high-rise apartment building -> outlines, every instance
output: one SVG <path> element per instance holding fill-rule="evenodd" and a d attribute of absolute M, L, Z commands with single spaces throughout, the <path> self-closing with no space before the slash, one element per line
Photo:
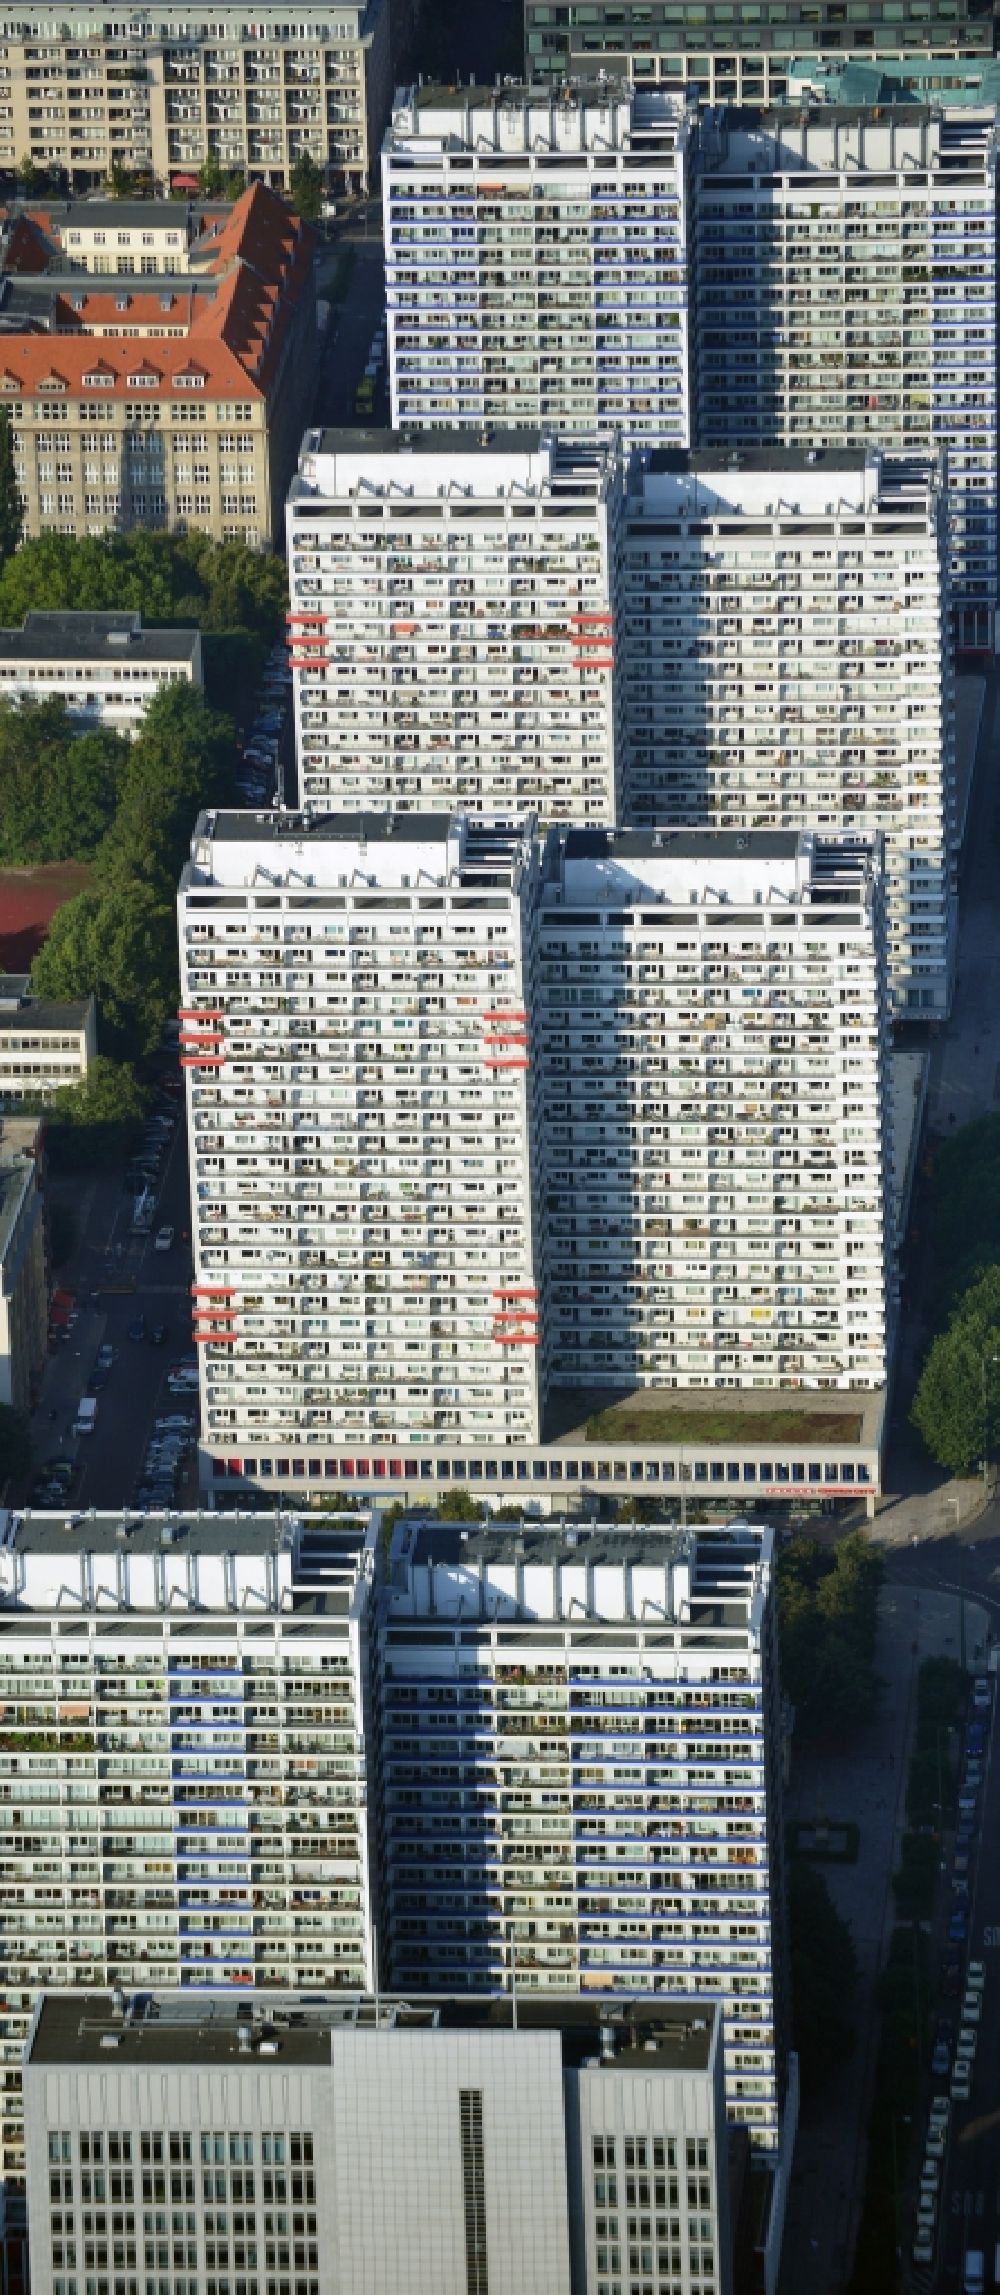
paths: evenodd
<path fill-rule="evenodd" d="M 261 0 L 252 19 L 235 8 L 198 22 L 175 0 L 168 0 L 153 22 L 98 6 L 64 13 L 36 7 L 0 22 L 0 167 L 13 173 L 25 155 L 39 168 L 65 170 L 75 191 L 103 187 L 116 166 L 150 175 L 164 191 L 198 190 L 198 171 L 206 160 L 287 191 L 296 161 L 306 154 L 335 181 L 362 191 L 374 168 L 391 100 L 390 0 L 337 0 L 334 9 L 304 0 L 292 22 L 274 0 Z"/>
<path fill-rule="evenodd" d="M 266 1986 L 370 1989 L 374 1980 L 366 1738 L 368 1642 L 362 1625 L 372 1553 L 363 1524 L 338 1518 L 306 1528 L 280 1516 L 63 1516 L 0 1514 L 0 1940 L 5 1982 L 0 2034 L 0 2182 L 23 2175 L 20 2056 L 39 1987 Z"/>
<path fill-rule="evenodd" d="M 530 833 L 438 815 L 307 817 L 225 815 L 200 817 L 180 889 L 182 1060 L 188 1069 L 196 1318 L 202 1365 L 202 1439 L 211 1454 L 250 1453 L 253 1472 L 310 1477 L 338 1446 L 349 1452 L 372 1430 L 380 1446 L 528 1442 L 540 1433 L 537 1268 L 540 1198 L 528 1033 L 531 915 L 539 862 Z"/>
<path fill-rule="evenodd" d="M 403 1990 L 616 1992 L 636 1988 L 674 1997 L 722 2000 L 727 2107 L 765 2153 L 781 2146 L 788 2076 L 778 1679 L 771 1530 L 574 1529 L 567 1533 L 527 1524 L 469 1530 L 413 1517 L 397 1525 L 381 1593 L 378 1641 L 386 1948 L 391 1982 Z"/>
<path fill-rule="evenodd" d="M 554 91 L 509 86 L 487 91 L 413 87 L 394 110 L 383 153 L 383 201 L 392 421 L 395 427 L 539 426 L 578 439 L 598 437 L 677 444 L 689 443 L 687 320 L 687 181 L 689 134 L 683 105 L 666 96 L 592 84 Z"/>
<path fill-rule="evenodd" d="M 546 1402 L 558 1391 L 708 1388 L 882 1389 L 891 1355 L 895 1291 L 884 901 L 880 845 L 790 832 L 552 830 L 540 851 L 529 830 L 454 817 L 202 815 L 181 885 L 182 1057 L 188 1067 L 196 1317 L 201 1354 L 203 1467 L 212 1481 L 350 1479 L 360 1450 L 380 1453 L 387 1476 L 424 1478 L 438 1456 L 509 1458 L 547 1440 Z M 565 1483 L 587 1480 L 578 1460 Z"/>
<path fill-rule="evenodd" d="M 626 817 L 652 826 L 706 821 L 731 831 L 800 827 L 846 837 L 884 834 L 890 984 L 896 1015 L 946 1015 L 952 996 L 956 935 L 955 708 L 947 558 L 946 495 L 940 463 L 891 461 L 869 449 L 787 448 L 635 457 L 630 470 L 617 630 L 627 718 Z"/>
<path fill-rule="evenodd" d="M 691 92 L 709 103 L 769 104 L 783 101 L 793 90 L 795 59 L 872 62 L 912 57 L 947 68 L 969 55 L 990 58 L 994 42 L 994 11 L 988 0 L 854 0 L 771 0 L 762 10 L 735 6 L 729 0 L 556 0 L 525 0 L 526 70 L 529 78 L 556 84 L 600 71 L 631 75 L 639 85 L 658 84 Z"/>
<path fill-rule="evenodd" d="M 621 684 L 614 665 L 613 601 L 619 555 L 622 484 L 616 450 L 563 445 L 534 433 L 500 435 L 482 443 L 465 433 L 368 434 L 308 432 L 291 492 L 287 518 L 299 802 L 322 811 L 377 810 L 469 812 L 608 823 L 621 813 Z"/>
<path fill-rule="evenodd" d="M 947 449 L 952 593 L 958 641 L 965 649 L 992 650 L 997 596 L 997 131 L 995 114 L 892 105 L 883 111 L 821 109 L 709 117 L 700 123 L 695 161 L 693 248 L 697 314 L 692 366 L 698 442 L 705 446 L 828 447 L 876 444 L 889 453 L 922 457 Z"/>
<path fill-rule="evenodd" d="M 317 2003 L 295 1995 L 181 2004 L 167 1992 L 112 1996 L 46 1992 L 32 2025 L 24 2077 L 29 2225 L 34 2295 L 62 2295 L 69 2249 L 94 2252 L 96 2271 L 111 2274 L 115 2246 L 157 2258 L 156 2223 L 145 2190 L 183 2199 L 170 2219 L 170 2263 L 198 2276 L 235 2273 L 246 2295 L 359 2295 L 364 2288 L 386 2295 L 536 2295 L 730 2295 L 734 2280 L 719 2010 L 710 1998 L 683 2006 L 656 1997 L 572 1998 L 510 2000 L 364 1998 Z M 94 2197 L 99 2178 L 115 2213 Z"/>

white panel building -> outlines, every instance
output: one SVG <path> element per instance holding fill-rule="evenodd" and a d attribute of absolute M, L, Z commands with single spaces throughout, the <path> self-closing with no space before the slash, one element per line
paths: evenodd
<path fill-rule="evenodd" d="M 709 115 L 698 132 L 692 247 L 697 316 L 692 366 L 699 444 L 814 447 L 876 444 L 890 453 L 921 456 L 947 449 L 952 588 L 959 644 L 968 649 L 992 650 L 998 574 L 997 501 L 997 123 L 993 109 L 952 111 L 903 104 L 873 110 L 839 107 Z"/>
<path fill-rule="evenodd" d="M 297 2295 L 599 2295 L 611 2286 L 670 2295 L 732 2295 L 732 2247 L 719 2014 L 714 2004 L 625 1996 L 612 2006 L 573 1996 L 523 2003 L 514 2021 L 509 2001 L 359 1999 L 320 2005 L 284 1994 L 185 2006 L 163 1991 L 133 1999 L 46 1992 L 33 2022 L 24 2077 L 32 2283 L 37 2295 L 61 2295 L 68 2248 L 89 2246 L 102 2273 L 116 2241 L 145 2254 L 144 2187 L 177 2175 L 188 2204 L 172 2217 L 173 2263 L 198 2276 L 238 2270 L 244 2295 L 265 2295 L 276 2274 Z M 97 2177 L 115 2185 L 114 2221 L 92 2200 Z"/>
<path fill-rule="evenodd" d="M 947 556 L 947 507 L 941 460 L 890 461 L 871 448 L 785 448 L 653 453 L 630 466 L 618 624 L 627 716 L 626 818 L 638 823 L 684 826 L 703 820 L 728 830 L 812 829 L 828 836 L 885 836 L 890 981 L 896 1016 L 945 1016 L 952 997 L 956 942 L 955 701 Z"/>
<path fill-rule="evenodd" d="M 369 1989 L 374 1977 L 365 1712 L 368 1674 L 367 1587 L 374 1559 L 363 1521 L 303 1526 L 281 1514 L 63 1517 L 0 1514 L 0 1957 L 5 1973 L 0 2041 L 0 2182 L 23 2177 L 20 2057 L 40 1986 L 226 1988 L 249 1985 Z"/>
<path fill-rule="evenodd" d="M 201 1347 L 203 1468 L 210 1481 L 367 1479 L 372 1448 L 388 1478 L 462 1473 L 533 1451 L 532 1479 L 547 1479 L 552 1412 L 587 1412 L 587 1389 L 609 1396 L 714 1388 L 881 1392 L 895 1332 L 895 1276 L 884 903 L 880 845 L 790 832 L 552 830 L 541 849 L 527 824 L 514 827 L 447 817 L 226 815 L 200 817 L 181 888 L 182 1058 L 188 1068 L 196 1343 Z M 587 1479 L 582 1459 L 557 1464 L 565 1488 Z"/>
<path fill-rule="evenodd" d="M 511 86 L 493 89 L 412 88 L 396 105 L 383 149 L 383 197 L 392 426 L 537 425 L 581 439 L 621 434 L 627 442 L 689 443 L 686 256 L 688 131 L 683 103 L 665 93 L 595 82 L 555 91 Z"/>
<path fill-rule="evenodd" d="M 619 553 L 622 486 L 617 452 L 556 443 L 529 431 L 477 440 L 460 431 L 396 434 L 309 432 L 289 498 L 290 617 L 300 804 L 323 810 L 452 811 L 607 823 L 621 816 L 621 699 L 614 657 L 613 605 Z"/>
<path fill-rule="evenodd" d="M 307 1478 L 320 1472 L 324 1455 L 372 1439 L 381 1447 L 528 1443 L 540 1433 L 541 1360 L 536 1271 L 540 1209 L 528 1031 L 531 909 L 539 862 L 529 825 L 507 828 L 443 815 L 306 817 L 201 815 L 180 889 L 182 1063 L 188 1068 L 196 1324 L 201 1356 L 202 1441 L 214 1455 L 237 1452 L 236 1471 Z"/>
<path fill-rule="evenodd" d="M 572 831 L 549 839 L 538 920 L 535 1041 L 545 1172 L 545 1330 L 550 1388 L 882 1388 L 891 1362 L 896 1293 L 883 885 L 879 847 L 772 830 L 740 833 Z"/>
<path fill-rule="evenodd" d="M 0 703 L 58 699 L 83 730 L 100 724 L 132 737 L 139 729 L 148 704 L 163 685 L 179 681 L 201 686 L 203 681 L 201 634 L 198 629 L 143 627 L 141 614 L 134 611 L 82 612 L 32 611 L 25 615 L 20 629 L 0 629 Z"/>
<path fill-rule="evenodd" d="M 611 1994 L 623 1988 L 723 2002 L 727 2107 L 763 2152 L 778 2152 L 789 2096 L 779 1741 L 772 1532 L 734 1523 L 719 1531 L 612 1527 L 554 1531 L 535 1524 L 473 1529 L 413 1517 L 396 1525 L 379 1612 L 382 1816 L 385 1845 L 385 1940 L 391 1981 L 401 1989 Z"/>

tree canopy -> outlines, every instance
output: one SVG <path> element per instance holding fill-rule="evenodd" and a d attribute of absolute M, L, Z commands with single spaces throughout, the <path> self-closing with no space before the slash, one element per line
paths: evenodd
<path fill-rule="evenodd" d="M 835 1734 L 870 1720 L 877 1703 L 879 1684 L 874 1665 L 879 1590 L 883 1571 L 882 1559 L 861 1533 L 854 1533 L 831 1550 L 803 1537 L 792 1540 L 780 1553 L 778 1565 L 779 1619 L 783 1686 L 796 1708 L 796 1727 L 805 1737 Z"/>
<path fill-rule="evenodd" d="M 88 889 L 58 910 L 31 970 L 35 992 L 61 1002 L 93 993 L 98 1004 L 100 1039 L 106 1050 L 125 1059 L 141 1057 L 158 1045 L 165 1020 L 176 1006 L 178 989 L 175 909 L 170 901 L 152 897 L 148 887 L 140 883 L 132 888 Z"/>
<path fill-rule="evenodd" d="M 232 696 L 252 695 L 265 651 L 283 631 L 287 597 L 286 566 L 280 555 L 255 551 L 241 541 L 217 542 L 203 532 L 178 535 L 139 530 L 127 534 L 75 537 L 51 532 L 25 542 L 0 568 L 0 625 L 17 627 L 29 610 L 139 610 L 147 623 L 171 626 L 195 624 L 202 629 L 206 692 L 209 700 L 241 712 Z"/>
<path fill-rule="evenodd" d="M 48 1103 L 47 1151 L 54 1169 L 67 1170 L 101 1168 L 120 1160 L 140 1132 L 149 1097 L 130 1066 L 100 1055 L 78 1083 L 60 1088 Z"/>
<path fill-rule="evenodd" d="M 23 533 L 23 504 L 17 489 L 13 445 L 13 433 L 9 409 L 4 405 L 0 410 L 0 564 L 6 562 L 20 546 Z"/>
<path fill-rule="evenodd" d="M 61 699 L 53 698 L 21 704 L 0 703 L 0 864 L 33 866 L 55 860 L 92 858 L 114 818 L 130 748 L 127 738 L 104 728 L 80 733 Z"/>
<path fill-rule="evenodd" d="M 973 1473 L 981 1460 L 994 1455 L 1000 1423 L 1000 1265 L 992 1265 L 958 1300 L 947 1327 L 935 1338 L 927 1355 L 910 1415 L 934 1460 L 954 1474 Z"/>
<path fill-rule="evenodd" d="M 289 194 L 291 205 L 304 220 L 315 222 L 320 218 L 324 186 L 323 171 L 308 152 L 302 152 L 295 161 L 291 169 Z"/>

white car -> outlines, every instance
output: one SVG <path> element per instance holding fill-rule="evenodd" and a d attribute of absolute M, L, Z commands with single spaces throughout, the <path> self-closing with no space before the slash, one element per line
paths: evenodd
<path fill-rule="evenodd" d="M 982 1992 L 985 1986 L 985 1964 L 977 1960 L 971 1960 L 968 1965 L 966 1983 L 968 1992 Z"/>
<path fill-rule="evenodd" d="M 926 2147 L 929 2155 L 941 2158 L 945 2152 L 947 2130 L 945 2121 L 930 2126 L 926 2141 Z"/>
<path fill-rule="evenodd" d="M 952 2080 L 952 2098 L 959 2103 L 968 2103 L 971 2099 L 971 2064 L 964 2059 L 956 2065 Z"/>
<path fill-rule="evenodd" d="M 154 1250 L 159 1253 L 166 1253 L 172 1248 L 176 1231 L 172 1225 L 164 1225 L 158 1230 L 154 1239 Z"/>
<path fill-rule="evenodd" d="M 922 2187 L 927 2186 L 936 2189 L 940 2186 L 940 2161 L 927 2157 L 924 2161 L 921 2169 L 920 2182 Z"/>
<path fill-rule="evenodd" d="M 961 2017 L 963 2024 L 977 2023 L 981 2020 L 983 2000 L 982 1992 L 970 1989 L 966 1991 L 962 2004 Z"/>
<path fill-rule="evenodd" d="M 989 1681 L 984 1677 L 978 1677 L 974 1684 L 972 1701 L 974 1709 L 983 1712 L 990 1710 L 992 1703 L 992 1696 Z"/>

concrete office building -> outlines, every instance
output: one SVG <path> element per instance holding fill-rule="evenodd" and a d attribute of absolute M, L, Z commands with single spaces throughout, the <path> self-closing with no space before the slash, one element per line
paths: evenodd
<path fill-rule="evenodd" d="M 372 1554 L 363 1523 L 300 1524 L 282 1515 L 96 1516 L 64 1516 L 0 1513 L 0 1946 L 4 1969 L 4 2007 L 0 2037 L 0 2181 L 23 2177 L 20 2057 L 38 1991 L 44 1985 L 205 1987 L 371 1988 L 374 1977 L 365 1713 L 367 1642 L 361 1627 Z"/>
<path fill-rule="evenodd" d="M 151 699 L 162 686 L 179 681 L 202 685 L 201 635 L 198 629 L 144 628 L 139 612 L 33 612 L 26 613 L 20 629 L 0 629 L 0 702 L 59 699 L 84 728 L 99 724 L 133 736 Z"/>
<path fill-rule="evenodd" d="M 13 172 L 24 155 L 41 169 L 65 169 L 75 190 L 102 188 L 116 166 L 150 176 L 162 190 L 198 190 L 198 171 L 206 160 L 287 191 L 296 159 L 308 153 L 335 184 L 361 191 L 369 181 L 389 111 L 392 81 L 389 0 L 338 0 L 334 10 L 305 0 L 292 22 L 273 0 L 262 0 L 252 19 L 234 8 L 198 22 L 172 0 L 152 21 L 89 5 L 67 16 L 37 7 L 0 22 L 0 167 Z"/>
<path fill-rule="evenodd" d="M 556 84 L 601 70 L 688 92 L 710 103 L 768 104 L 783 101 L 794 89 L 795 59 L 836 59 L 841 67 L 878 58 L 895 65 L 901 57 L 927 63 L 946 75 L 970 55 L 982 60 L 992 55 L 994 25 L 993 8 L 966 0 L 852 0 L 848 9 L 838 0 L 770 0 L 762 10 L 734 5 L 732 0 L 617 0 L 525 0 L 526 69 L 530 78 Z"/>
<path fill-rule="evenodd" d="M 861 447 L 660 453 L 635 459 L 630 470 L 618 631 L 627 720 L 627 818 L 653 826 L 709 821 L 729 831 L 811 828 L 826 836 L 884 836 L 891 992 L 896 1016 L 945 1017 L 952 998 L 956 941 L 955 700 L 948 583 L 946 495 L 939 461 L 900 462 Z"/>
<path fill-rule="evenodd" d="M 211 1486 L 446 1478 L 558 1480 L 562 1500 L 587 1484 L 588 1417 L 596 1403 L 743 1388 L 857 1397 L 846 1442 L 862 1442 L 866 1400 L 884 1391 L 895 1328 L 895 1271 L 884 903 L 880 847 L 789 832 L 552 830 L 543 846 L 521 828 L 454 817 L 202 815 L 181 885 L 182 1058 L 188 1066 L 196 1320 L 202 1367 L 202 1468 Z M 797 1467 L 792 1482 L 869 1481 L 865 1448 Z M 647 1456 L 631 1432 L 622 1455 L 626 1479 L 683 1463 L 662 1423 Z M 736 1479 L 784 1486 L 789 1462 L 769 1442 L 734 1460 Z"/>
<path fill-rule="evenodd" d="M 794 2126 L 794 2066 L 789 2088 L 778 1702 L 772 1532 L 739 1524 L 681 1532 L 626 1525 L 555 1530 L 531 1523 L 467 1529 L 414 1516 L 397 1524 L 379 1600 L 380 1758 L 386 1901 L 384 1921 L 390 1980 L 402 1990 L 516 1991 L 519 1998 L 555 1988 L 601 1996 L 635 1988 L 683 1999 L 722 2000 L 727 2109 L 772 2158 Z"/>
<path fill-rule="evenodd" d="M 62 1005 L 32 994 L 30 974 L 0 974 L 0 1112 L 25 1100 L 46 1100 L 62 1086 L 78 1084 L 85 1077 L 97 1051 L 96 1008 L 93 995 Z"/>
<path fill-rule="evenodd" d="M 622 487 L 617 453 L 558 444 L 534 431 L 495 436 L 486 445 L 464 433 L 384 434 L 309 432 L 289 498 L 287 519 L 299 802 L 318 810 L 458 811 L 607 823 L 621 814 L 621 688 L 614 664 L 613 602 L 619 552 Z"/>
<path fill-rule="evenodd" d="M 394 427 L 538 426 L 581 440 L 595 437 L 682 444 L 689 443 L 686 266 L 688 130 L 682 103 L 616 86 L 588 84 L 559 92 L 535 88 L 470 89 L 413 88 L 395 107 L 382 156 L 391 413 Z"/>
<path fill-rule="evenodd" d="M 992 652 L 997 594 L 997 134 L 995 113 L 893 107 L 714 115 L 702 121 L 697 138 L 693 247 L 697 316 L 692 362 L 698 441 L 704 446 L 820 448 L 877 445 L 892 454 L 921 457 L 947 450 L 952 597 L 958 643 L 967 650 Z"/>
<path fill-rule="evenodd" d="M 0 1404 L 23 1411 L 29 1410 L 47 1353 L 47 1280 L 40 1126 L 34 1117 L 0 1117 Z"/>
<path fill-rule="evenodd" d="M 97 2272 L 112 2272 L 115 2246 L 123 2246 L 127 2267 L 228 2275 L 235 2268 L 246 2295 L 356 2295 L 369 2287 L 384 2295 L 603 2295 L 612 2288 L 636 2295 L 732 2295 L 728 2158 L 718 2009 L 712 2001 L 682 2006 L 640 1995 L 610 2004 L 570 1997 L 523 2003 L 515 2019 L 507 2001 L 359 1999 L 318 2005 L 290 1995 L 183 2004 L 161 1991 L 135 1998 L 46 1992 L 33 2019 L 24 2071 L 28 2206 L 34 2295 L 59 2295 L 71 2251 L 94 2250 Z M 158 2240 L 143 2205 L 146 2186 L 185 2203 Z M 114 2209 L 94 2199 L 98 2178 Z"/>

